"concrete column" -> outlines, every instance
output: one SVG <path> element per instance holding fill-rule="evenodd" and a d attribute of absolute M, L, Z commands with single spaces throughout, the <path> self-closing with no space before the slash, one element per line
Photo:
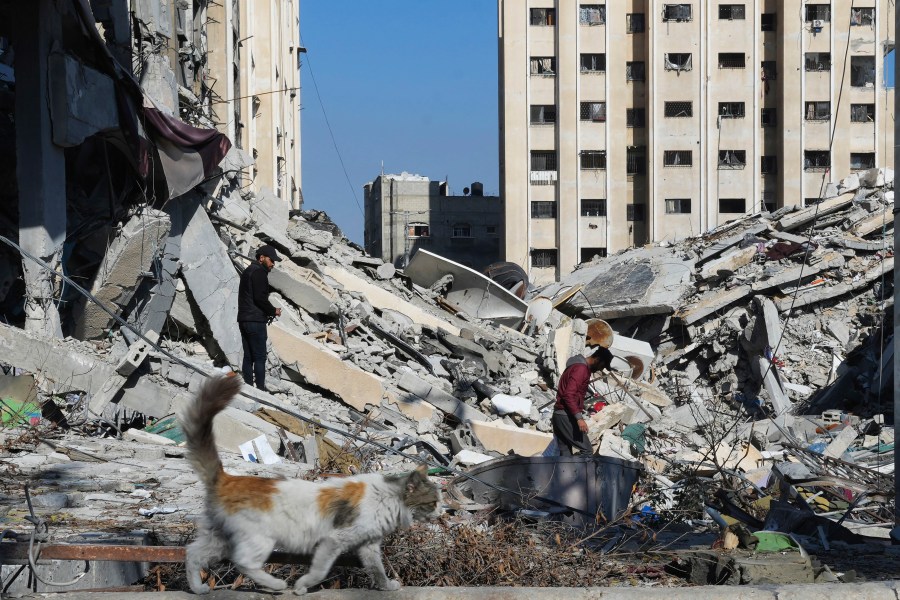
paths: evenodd
<path fill-rule="evenodd" d="M 16 122 L 17 178 L 19 198 L 19 241 L 25 251 L 53 265 L 58 263 L 66 231 L 65 157 L 63 149 L 53 144 L 48 86 L 50 53 L 54 43 L 60 40 L 62 16 L 54 0 L 35 0 L 15 3 L 14 12 L 16 38 L 14 44 L 16 55 Z M 33 262 L 23 257 L 24 274 L 26 287 L 26 330 L 62 338 L 59 315 L 53 302 L 54 282 L 49 273 Z"/>

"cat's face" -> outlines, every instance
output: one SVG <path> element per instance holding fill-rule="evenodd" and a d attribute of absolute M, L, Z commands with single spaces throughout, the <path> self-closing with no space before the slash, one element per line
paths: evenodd
<path fill-rule="evenodd" d="M 404 502 L 411 512 L 415 521 L 424 521 L 436 517 L 441 513 L 441 494 L 438 485 L 430 481 L 427 477 L 427 471 L 426 467 L 420 467 L 409 475 L 406 481 L 406 490 L 404 496 Z"/>

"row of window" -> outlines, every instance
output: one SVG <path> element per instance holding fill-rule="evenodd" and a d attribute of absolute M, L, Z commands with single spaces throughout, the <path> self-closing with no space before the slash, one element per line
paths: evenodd
<path fill-rule="evenodd" d="M 427 223 L 414 222 L 408 224 L 407 231 L 408 238 L 426 238 L 431 237 L 430 227 Z M 469 223 L 454 223 L 450 229 L 452 238 L 473 238 L 472 227 Z M 490 236 L 494 236 L 498 235 L 498 227 L 495 225 L 487 225 L 485 228 L 485 233 Z"/>
<path fill-rule="evenodd" d="M 876 64 L 874 56 L 851 56 L 850 83 L 852 87 L 873 87 L 875 83 Z M 810 72 L 830 71 L 832 65 L 830 52 L 807 52 L 804 58 L 805 71 Z M 580 58 L 580 69 L 582 73 L 604 73 L 606 69 L 606 55 L 602 53 L 581 53 Z M 692 53 L 664 53 L 664 69 L 671 71 L 692 71 Z M 556 57 L 530 57 L 530 71 L 532 75 L 552 76 L 556 75 Z M 723 69 L 742 69 L 746 67 L 745 55 L 741 53 L 730 53 L 724 52 L 718 54 L 718 68 Z M 626 65 L 626 81 L 645 81 L 646 69 L 644 61 L 628 61 Z M 761 61 L 761 77 L 763 81 L 773 81 L 777 79 L 777 61 Z"/>
<path fill-rule="evenodd" d="M 579 24 L 586 26 L 606 25 L 606 6 L 601 4 L 580 4 L 579 9 Z M 662 22 L 692 22 L 693 12 L 691 3 L 675 3 L 663 5 Z M 829 4 L 805 4 L 804 20 L 808 23 L 830 22 L 831 17 Z M 531 8 L 530 13 L 530 23 L 534 26 L 556 26 L 556 8 Z M 852 26 L 875 26 L 875 7 L 851 7 L 851 18 L 850 22 Z M 718 19 L 723 20 L 745 20 L 747 14 L 745 4 L 719 4 Z M 626 17 L 626 29 L 628 33 L 642 33 L 645 29 L 645 15 L 641 13 L 628 13 Z M 762 13 L 761 18 L 761 31 L 771 32 L 776 30 L 777 17 L 776 13 Z"/>
<path fill-rule="evenodd" d="M 553 201 L 531 201 L 531 218 L 536 219 L 557 219 L 557 203 Z M 607 201 L 603 199 L 582 199 L 580 213 L 584 217 L 607 217 Z M 692 210 L 692 202 L 690 198 L 677 198 L 673 199 L 665 199 L 665 213 L 670 214 L 690 214 Z M 719 213 L 743 213 L 746 209 L 746 200 L 742 198 L 719 198 Z M 645 221 L 645 204 L 626 204 L 626 221 Z"/>
<path fill-rule="evenodd" d="M 810 121 L 828 121 L 831 116 L 831 103 L 827 101 L 809 101 L 804 103 L 804 119 Z M 530 124 L 541 125 L 555 124 L 557 120 L 557 109 L 555 105 L 530 105 Z M 580 121 L 605 122 L 607 117 L 606 102 L 580 102 Z M 850 104 L 850 122 L 855 123 L 875 123 L 875 103 Z M 693 117 L 693 103 L 689 101 L 665 101 L 663 113 L 666 118 L 686 118 Z M 745 102 L 719 102 L 717 115 L 722 118 L 746 118 Z M 630 128 L 642 128 L 646 126 L 646 116 L 644 108 L 627 108 L 626 113 L 626 126 Z M 773 127 L 777 125 L 777 112 L 775 108 L 760 108 L 760 121 L 762 127 Z"/>
<path fill-rule="evenodd" d="M 555 268 L 557 265 L 557 256 L 558 254 L 556 249 L 535 249 L 530 252 L 532 267 L 541 268 Z M 607 248 L 603 247 L 595 247 L 591 248 L 581 248 L 581 258 L 580 262 L 587 262 L 597 257 L 603 258 L 607 256 Z"/>
<path fill-rule="evenodd" d="M 722 170 L 744 169 L 747 164 L 747 150 L 725 149 L 718 151 L 718 168 Z M 580 169 L 585 170 L 605 170 L 607 166 L 607 154 L 605 150 L 582 150 L 580 154 Z M 531 171 L 557 171 L 557 157 L 555 151 L 531 151 Z M 646 170 L 646 147 L 632 147 L 627 150 L 627 171 L 628 175 L 644 174 Z M 693 167 L 693 150 L 664 150 L 663 155 L 663 167 Z M 826 150 L 805 150 L 804 155 L 804 170 L 820 170 L 830 167 L 830 152 Z M 850 156 L 850 165 L 852 170 L 862 170 L 875 168 L 875 152 L 852 152 Z M 777 174 L 777 157 L 763 155 L 760 161 L 762 174 Z"/>

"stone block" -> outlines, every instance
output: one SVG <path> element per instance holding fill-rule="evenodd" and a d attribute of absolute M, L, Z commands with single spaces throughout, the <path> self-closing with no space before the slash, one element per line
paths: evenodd
<path fill-rule="evenodd" d="M 752 262 L 757 252 L 756 246 L 752 245 L 745 248 L 740 248 L 733 250 L 714 260 L 712 260 L 703 265 L 697 277 L 704 280 L 729 276 L 742 267 L 746 266 Z"/>
<path fill-rule="evenodd" d="M 239 278 L 226 249 L 198 201 L 182 199 L 180 203 L 186 223 L 181 246 L 181 261 L 184 281 L 199 309 L 205 318 L 217 345 L 231 365 L 241 365 L 242 346 L 238 329 L 236 325 Z"/>
<path fill-rule="evenodd" d="M 370 303 L 380 310 L 387 309 L 395 310 L 409 317 L 416 323 L 445 331 L 454 335 L 460 335 L 460 329 L 447 321 L 428 312 L 401 298 L 396 294 L 369 282 L 341 267 L 335 266 L 326 266 L 322 269 L 328 277 L 330 277 L 344 287 L 348 291 L 362 293 Z"/>
<path fill-rule="evenodd" d="M 175 441 L 160 435 L 138 429 L 129 429 L 123 433 L 123 439 L 144 443 L 155 444 L 165 446 L 174 446 L 178 444 Z"/>
<path fill-rule="evenodd" d="M 544 451 L 553 439 L 553 435 L 533 430 L 528 430 L 494 421 L 473 421 L 469 424 L 474 434 L 486 450 L 498 452 L 505 455 L 511 452 L 521 456 L 538 456 Z"/>
<path fill-rule="evenodd" d="M 146 56 L 141 73 L 140 85 L 145 94 L 153 100 L 153 106 L 168 115 L 177 117 L 179 103 L 176 76 L 170 65 L 168 57 L 163 54 L 151 53 Z"/>
<path fill-rule="evenodd" d="M 150 270 L 151 263 L 159 254 L 170 231 L 171 221 L 166 213 L 152 209 L 145 209 L 126 222 L 120 233 L 111 243 L 92 285 L 91 293 L 100 303 L 118 313 L 129 303 L 144 274 Z M 80 339 L 92 339 L 102 336 L 113 323 L 113 318 L 93 302 L 82 299 L 73 309 L 75 325 L 74 336 Z"/>
<path fill-rule="evenodd" d="M 290 207 L 289 203 L 282 199 L 277 197 L 271 189 L 262 187 L 250 202 L 253 218 L 259 225 L 270 224 L 279 234 L 284 235 L 287 229 L 289 221 L 289 213 Z"/>
<path fill-rule="evenodd" d="M 332 288 L 315 272 L 288 261 L 281 261 L 269 274 L 269 282 L 271 287 L 277 290 L 289 300 L 306 311 L 313 314 L 326 315 L 335 312 L 334 304 L 338 298 L 337 292 Z"/>
<path fill-rule="evenodd" d="M 459 422 L 484 421 L 488 419 L 484 414 L 466 404 L 450 394 L 420 378 L 410 371 L 404 371 L 397 385 L 399 388 L 434 406 Z"/>
<path fill-rule="evenodd" d="M 292 220 L 287 228 L 287 235 L 295 241 L 305 245 L 313 246 L 315 249 L 324 250 L 328 249 L 334 242 L 334 237 L 330 232 L 314 228 L 303 220 Z"/>
<path fill-rule="evenodd" d="M 137 370 L 149 354 L 153 348 L 150 344 L 141 339 L 139 339 L 130 345 L 127 353 L 121 360 L 116 369 L 118 374 L 127 377 Z M 155 343 L 159 338 L 159 333 L 150 331 L 144 337 Z"/>

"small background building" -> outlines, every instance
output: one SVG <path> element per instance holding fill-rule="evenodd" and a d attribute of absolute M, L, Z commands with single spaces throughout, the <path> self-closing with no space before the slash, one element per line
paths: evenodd
<path fill-rule="evenodd" d="M 477 270 L 499 260 L 502 206 L 498 196 L 483 196 L 483 185 L 477 182 L 471 185 L 471 195 L 450 196 L 448 182 L 431 181 L 426 177 L 404 172 L 398 175 L 383 174 L 364 186 L 365 206 L 365 248 L 368 253 L 403 268 L 417 248 L 423 248 Z"/>

